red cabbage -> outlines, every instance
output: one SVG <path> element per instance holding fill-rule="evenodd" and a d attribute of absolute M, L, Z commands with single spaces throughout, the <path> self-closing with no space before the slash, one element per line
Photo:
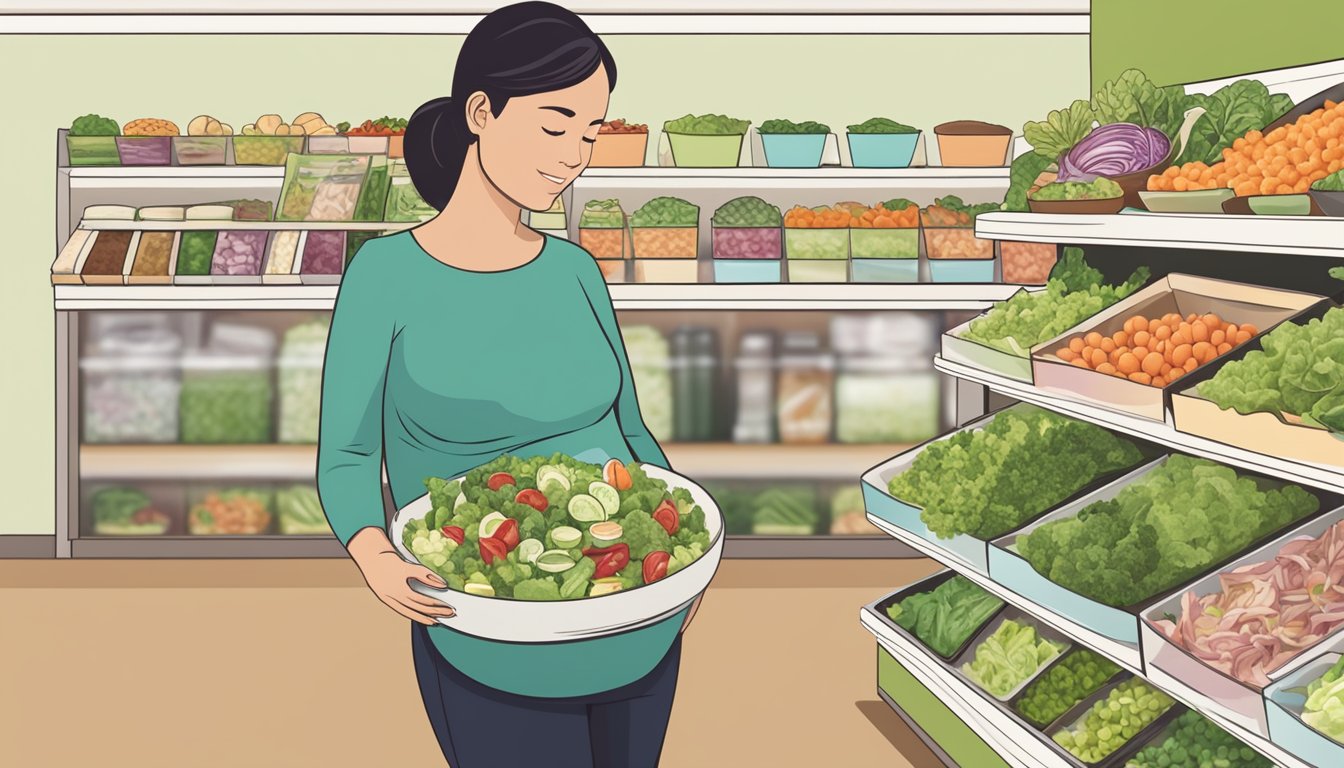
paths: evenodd
<path fill-rule="evenodd" d="M 1146 128 L 1130 123 L 1115 123 L 1098 127 L 1062 156 L 1059 162 L 1058 181 L 1093 182 L 1098 176 L 1110 178 L 1150 168 L 1165 159 L 1171 148 L 1170 141 L 1162 131 L 1154 128 Z"/>

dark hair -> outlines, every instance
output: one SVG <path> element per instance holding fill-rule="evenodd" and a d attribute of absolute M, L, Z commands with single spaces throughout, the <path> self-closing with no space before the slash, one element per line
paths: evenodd
<path fill-rule="evenodd" d="M 477 90 L 488 95 L 493 115 L 499 116 L 511 97 L 532 95 L 571 87 L 582 82 L 603 66 L 612 89 L 616 85 L 615 61 L 602 40 L 573 12 L 548 2 L 524 2 L 501 8 L 485 16 L 465 39 L 456 63 L 451 95 L 431 100 L 420 106 L 409 119 L 404 142 L 405 161 L 411 180 L 424 201 L 438 210 L 445 208 L 459 180 L 468 148 L 477 138 L 467 127 L 463 101 Z"/>

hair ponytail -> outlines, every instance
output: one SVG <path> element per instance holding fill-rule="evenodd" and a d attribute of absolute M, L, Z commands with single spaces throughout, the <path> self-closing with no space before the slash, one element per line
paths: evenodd
<path fill-rule="evenodd" d="M 616 63 L 603 42 L 576 14 L 552 3 L 532 1 L 503 7 L 485 16 L 468 35 L 458 55 L 450 96 L 433 99 L 420 106 L 409 119 L 404 140 L 405 161 L 411 180 L 425 202 L 440 211 L 448 204 L 460 178 L 469 147 L 478 139 L 466 126 L 465 101 L 473 92 L 483 92 L 489 97 L 492 113 L 498 118 L 511 97 L 545 93 L 578 85 L 603 66 L 612 89 L 616 82 Z"/>
<path fill-rule="evenodd" d="M 441 211 L 451 197 L 464 165 L 468 147 L 476 137 L 466 128 L 463 106 L 451 97 L 440 97 L 425 103 L 416 110 L 408 121 L 404 141 L 407 168 L 413 184 L 426 203 Z"/>

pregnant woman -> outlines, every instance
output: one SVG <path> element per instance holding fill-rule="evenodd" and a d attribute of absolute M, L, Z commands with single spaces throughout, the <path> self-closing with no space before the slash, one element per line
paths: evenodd
<path fill-rule="evenodd" d="M 335 309 L 324 369 L 318 471 L 320 498 L 334 530 L 378 599 L 412 623 L 413 660 L 425 708 L 445 758 L 453 768 L 508 766 L 654 766 L 659 759 L 678 674 L 680 635 L 696 606 L 645 628 L 590 640 L 547 644 L 497 643 L 453 630 L 451 607 L 411 590 L 411 579 L 440 589 L 447 585 L 431 570 L 401 560 L 384 531 L 381 466 L 385 462 L 394 502 L 399 508 L 423 494 L 425 477 L 456 477 L 505 453 L 526 457 L 562 452 L 597 464 L 611 458 L 669 466 L 641 418 L 626 353 L 603 276 L 590 255 L 573 243 L 537 233 L 521 223 L 521 209 L 545 210 L 586 167 L 616 79 L 615 61 L 603 43 L 576 15 L 549 3 L 527 2 L 491 12 L 466 38 L 458 58 L 450 95 L 424 104 L 411 117 L 405 141 L 406 162 L 416 189 L 440 213 L 420 227 L 364 243 L 344 276 Z"/>

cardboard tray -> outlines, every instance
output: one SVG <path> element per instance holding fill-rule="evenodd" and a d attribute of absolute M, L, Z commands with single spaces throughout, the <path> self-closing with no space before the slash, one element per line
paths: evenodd
<path fill-rule="evenodd" d="M 891 479 L 909 469 L 922 451 L 934 443 L 947 440 L 959 432 L 983 429 L 1000 414 L 1020 406 L 1010 405 L 965 425 L 961 428 L 932 439 L 904 452 L 868 471 L 861 478 L 866 511 L 871 514 L 930 543 L 956 562 L 982 575 L 990 575 L 990 542 L 965 534 L 958 534 L 950 538 L 941 538 L 927 527 L 920 517 L 923 508 L 891 496 L 887 489 Z M 1052 507 L 1056 508 L 1088 495 L 1128 473 L 1131 468 L 1103 475 Z M 1145 456 L 1145 462 L 1159 455 L 1161 451 L 1158 447 L 1127 436 L 1121 436 L 1136 445 Z M 1050 513 L 1048 509 L 1022 523 L 1026 525 Z"/>
<path fill-rule="evenodd" d="M 1340 497 L 1332 497 L 1337 504 L 1326 507 L 1328 511 L 1276 538 L 1182 589 L 1170 594 L 1142 612 L 1141 645 L 1145 669 L 1161 684 L 1199 706 L 1219 712 L 1236 724 L 1262 736 L 1269 735 L 1262 690 L 1206 665 L 1185 649 L 1168 640 L 1152 623 L 1168 614 L 1179 617 L 1182 611 L 1181 602 L 1186 592 L 1192 591 L 1201 596 L 1220 590 L 1219 575 L 1239 567 L 1271 560 L 1287 542 L 1305 536 L 1316 538 L 1344 518 L 1344 508 L 1336 508 Z M 1308 649 L 1279 669 L 1268 674 L 1272 681 L 1285 675 L 1311 656 Z M 1344 637 L 1338 629 L 1332 637 Z"/>
<path fill-rule="evenodd" d="M 1086 763 L 1055 743 L 1052 735 L 1069 728 L 1083 718 L 1095 703 L 1103 700 L 1119 685 L 1135 677 L 1132 673 L 1121 673 L 1095 692 L 1078 703 L 1041 734 L 1042 738 L 1050 744 L 1072 764 L 1081 768 L 1110 768 L 1114 766 L 1124 766 L 1131 757 L 1150 742 L 1154 735 L 1165 731 L 1170 722 L 1184 712 L 1186 708 L 1178 702 L 1173 705 L 1123 745 L 1096 763 Z"/>
<path fill-rule="evenodd" d="M 1183 378 L 1161 389 L 1068 364 L 1054 355 L 1072 338 L 1094 331 L 1110 336 L 1121 329 L 1125 319 L 1136 314 L 1151 318 L 1174 312 L 1182 314 L 1213 312 L 1239 324 L 1252 323 L 1262 333 L 1326 300 L 1321 296 L 1175 273 L 1156 281 L 1053 339 L 1033 348 L 1031 361 L 1034 383 L 1038 388 L 1121 412 L 1161 422 L 1165 421 L 1172 391 L 1185 387 Z"/>
<path fill-rule="evenodd" d="M 1337 641 L 1331 645 L 1336 649 L 1314 657 L 1267 688 L 1265 693 L 1269 735 L 1271 741 L 1311 765 L 1324 766 L 1344 765 L 1344 745 L 1306 724 L 1301 718 L 1306 699 L 1305 691 L 1308 685 L 1326 673 L 1341 657 L 1339 650 L 1344 644 Z"/>
<path fill-rule="evenodd" d="M 942 334 L 940 352 L 943 358 L 1027 383 L 1033 383 L 1032 363 L 1030 357 L 1019 357 L 990 347 L 963 337 L 971 324 L 985 315 L 981 314 L 974 318 L 953 328 Z M 1025 291 L 1020 289 L 1014 296 Z"/>
<path fill-rule="evenodd" d="M 1035 617 L 1013 606 L 1008 606 L 1000 611 L 980 628 L 953 661 L 949 663 L 955 673 L 981 693 L 1005 705 L 1016 698 L 1030 683 L 1078 646 L 1072 639 Z M 999 696 L 983 688 L 963 670 L 963 666 L 972 662 L 980 645 L 1008 619 L 1032 626 L 1041 638 L 1062 645 L 1060 652 L 1021 681 L 1004 696 Z"/>
<path fill-rule="evenodd" d="M 1026 534 L 1047 523 L 1071 517 L 1094 502 L 1112 499 L 1126 487 L 1163 464 L 1170 456 L 1164 456 L 1129 473 L 1096 491 L 1058 507 L 1031 523 L 992 542 L 989 551 L 989 577 L 1007 589 L 1041 606 L 1047 606 L 1079 625 L 1104 637 L 1133 646 L 1140 643 L 1141 613 L 1156 601 L 1165 601 L 1169 596 L 1182 594 L 1188 587 L 1182 584 L 1130 606 L 1113 607 L 1094 600 L 1053 582 L 1037 572 L 1028 561 L 1012 549 L 1018 537 Z M 1337 507 L 1339 497 L 1307 488 L 1323 502 L 1318 513 Z M 1258 549 L 1283 533 L 1277 530 L 1250 544 L 1243 552 Z M 1253 477 L 1263 483 L 1279 486 L 1287 484 L 1281 481 L 1238 470 L 1238 475 Z M 1235 552 L 1212 569 L 1218 571 L 1238 556 Z"/>
<path fill-rule="evenodd" d="M 1261 336 L 1179 380 L 1171 399 L 1173 425 L 1178 431 L 1210 439 L 1233 446 L 1290 460 L 1315 464 L 1336 471 L 1344 468 L 1344 438 L 1321 428 L 1302 424 L 1297 416 L 1279 413 L 1261 412 L 1242 414 L 1233 409 L 1222 409 L 1197 393 L 1198 385 L 1211 379 L 1229 362 L 1242 359 L 1250 352 L 1263 350 Z M 1333 306 L 1323 302 L 1295 318 L 1293 322 L 1301 324 L 1324 315 Z"/>
<path fill-rule="evenodd" d="M 913 595 L 929 592 L 956 576 L 958 572 L 947 569 L 912 584 L 901 590 L 871 604 L 870 607 L 880 620 L 893 632 L 900 635 L 909 642 L 924 649 L 929 655 L 934 656 L 945 662 L 949 662 L 960 657 L 977 638 L 983 628 L 1003 612 L 1002 606 L 971 632 L 952 654 L 946 656 L 935 651 L 917 636 L 903 628 L 890 618 L 887 612 L 888 608 Z"/>

